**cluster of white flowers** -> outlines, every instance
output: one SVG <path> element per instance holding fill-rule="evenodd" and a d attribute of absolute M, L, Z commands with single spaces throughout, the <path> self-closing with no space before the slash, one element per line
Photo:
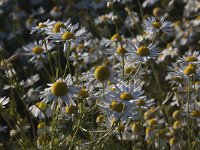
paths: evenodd
<path fill-rule="evenodd" d="M 14 146 L 26 149 L 63 149 L 96 149 L 148 149 L 186 149 L 198 149 L 200 145 L 200 59 L 199 45 L 200 17 L 197 13 L 200 9 L 198 0 L 184 2 L 171 0 L 166 1 L 150 0 L 137 1 L 127 0 L 81 0 L 76 2 L 70 1 L 60 1 L 48 11 L 41 7 L 33 12 L 28 18 L 26 12 L 19 9 L 15 15 L 12 11 L 11 15 L 13 22 L 23 21 L 26 17 L 25 27 L 30 30 L 30 37 L 22 39 L 26 31 L 20 30 L 8 35 L 0 32 L 0 39 L 8 39 L 11 43 L 0 43 L 0 84 L 0 89 L 0 132 L 11 133 L 5 139 L 18 144 Z M 16 40 L 19 43 L 15 52 L 6 52 L 5 48 L 14 48 Z M 45 2 L 41 1 L 29 1 L 30 5 L 35 7 Z M 180 5 L 182 14 L 175 8 Z M 6 0 L 1 6 L 9 4 L 9 0 Z M 0 135 L 0 143 L 7 143 L 2 140 Z M 6 59 L 9 53 L 14 54 Z M 121 147 L 114 146 L 117 142 Z M 80 23 L 74 23 L 78 18 Z M 2 8 L 2 13 L 7 11 Z M 72 18 L 66 19 L 69 15 Z"/>

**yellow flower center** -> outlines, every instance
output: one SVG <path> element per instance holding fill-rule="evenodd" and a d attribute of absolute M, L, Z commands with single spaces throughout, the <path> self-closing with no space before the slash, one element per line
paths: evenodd
<path fill-rule="evenodd" d="M 148 135 L 149 135 L 152 130 L 151 128 L 147 127 L 145 132 L 147 136 Z"/>
<path fill-rule="evenodd" d="M 148 119 L 148 124 L 150 127 L 158 125 L 157 124 L 157 120 L 153 118 L 149 120 Z"/>
<path fill-rule="evenodd" d="M 96 119 L 96 123 L 102 123 L 104 121 L 105 117 L 105 116 L 101 114 L 99 115 L 98 115 Z"/>
<path fill-rule="evenodd" d="M 132 132 L 135 134 L 137 134 L 141 132 L 142 130 L 142 125 L 138 122 L 137 122 L 133 123 L 133 125 L 131 127 Z"/>
<path fill-rule="evenodd" d="M 74 33 L 70 32 L 66 31 L 68 32 L 64 32 L 61 38 L 62 40 L 67 41 L 73 39 L 75 37 Z"/>
<path fill-rule="evenodd" d="M 65 110 L 67 114 L 75 114 L 77 111 L 77 107 L 72 105 L 68 105 L 70 106 L 66 106 Z"/>
<path fill-rule="evenodd" d="M 41 111 L 44 111 L 45 110 L 47 106 L 46 103 L 42 102 L 37 102 L 36 105 Z"/>
<path fill-rule="evenodd" d="M 199 118 L 200 116 L 200 111 L 196 110 L 194 110 L 191 112 L 191 116 L 197 118 Z"/>
<path fill-rule="evenodd" d="M 67 94 L 68 88 L 65 82 L 61 81 L 57 81 L 54 83 L 53 84 L 51 88 L 51 90 L 52 94 L 58 97 L 61 96 L 65 96 L 63 95 Z"/>
<path fill-rule="evenodd" d="M 125 73 L 128 74 L 134 74 L 136 71 L 135 67 L 129 66 L 127 67 L 125 67 Z"/>
<path fill-rule="evenodd" d="M 173 125 L 173 129 L 177 129 L 176 130 L 181 128 L 181 121 L 178 120 L 174 122 Z"/>
<path fill-rule="evenodd" d="M 121 36 L 117 33 L 115 34 L 111 37 L 111 41 L 121 41 L 122 40 Z"/>
<path fill-rule="evenodd" d="M 54 6 L 52 10 L 52 12 L 56 13 L 60 11 L 60 9 L 58 7 Z"/>
<path fill-rule="evenodd" d="M 96 68 L 94 74 L 95 78 L 101 82 L 103 82 L 109 79 L 110 75 L 110 72 L 108 68 L 104 66 L 100 66 Z"/>
<path fill-rule="evenodd" d="M 144 118 L 147 119 L 151 118 L 155 111 L 155 108 L 151 108 L 144 113 Z"/>
<path fill-rule="evenodd" d="M 172 146 L 177 142 L 177 139 L 173 137 L 174 138 L 170 138 L 169 142 L 171 147 Z"/>
<path fill-rule="evenodd" d="M 64 23 L 59 21 L 60 22 L 58 22 L 55 24 L 54 25 L 52 30 L 54 30 L 52 31 L 56 33 L 60 32 L 60 28 L 65 28 L 65 27 Z"/>
<path fill-rule="evenodd" d="M 136 52 L 138 55 L 143 56 L 148 56 L 150 53 L 149 47 L 148 49 L 146 46 L 142 46 L 138 48 Z"/>
<path fill-rule="evenodd" d="M 84 99 L 89 97 L 89 94 L 85 89 L 81 89 L 79 93 L 79 97 Z"/>
<path fill-rule="evenodd" d="M 125 128 L 125 125 L 121 124 L 123 125 L 119 125 L 119 127 L 117 129 L 118 132 L 123 132 Z"/>
<path fill-rule="evenodd" d="M 197 61 L 197 58 L 193 56 L 188 56 L 186 59 L 187 62 L 190 62 Z"/>
<path fill-rule="evenodd" d="M 156 21 L 152 23 L 152 26 L 157 29 L 158 29 L 163 25 L 161 24 L 163 23 L 159 22 Z"/>
<path fill-rule="evenodd" d="M 112 101 L 110 105 L 110 110 L 111 108 L 114 112 L 115 111 L 119 113 L 122 112 L 125 105 L 121 103 L 117 103 L 117 101 L 113 100 L 115 101 Z"/>
<path fill-rule="evenodd" d="M 43 53 L 44 49 L 40 46 L 35 46 L 32 50 L 34 54 L 39 54 Z"/>
<path fill-rule="evenodd" d="M 143 99 L 139 99 L 138 101 L 137 99 L 137 105 L 140 106 L 144 106 L 145 105 L 145 101 Z"/>
<path fill-rule="evenodd" d="M 114 86 L 110 88 L 110 91 L 115 92 L 116 90 L 116 88 Z"/>
<path fill-rule="evenodd" d="M 162 139 L 166 138 L 167 136 L 166 135 L 167 131 L 164 127 L 163 129 L 161 129 L 157 132 L 156 137 L 158 137 Z"/>
<path fill-rule="evenodd" d="M 45 127 L 45 123 L 44 122 L 40 122 L 37 126 L 38 129 L 43 129 Z"/>
<path fill-rule="evenodd" d="M 163 15 L 163 10 L 161 8 L 157 7 L 153 9 L 153 15 L 155 16 L 159 16 Z"/>
<path fill-rule="evenodd" d="M 44 28 L 48 26 L 42 23 L 39 23 L 39 25 L 37 27 L 41 29 L 42 28 Z"/>
<path fill-rule="evenodd" d="M 179 110 L 177 110 L 173 112 L 172 117 L 172 118 L 176 120 L 180 119 L 181 115 L 181 111 Z"/>
<path fill-rule="evenodd" d="M 124 47 L 118 47 L 116 51 L 118 54 L 124 55 L 127 51 Z"/>
<path fill-rule="evenodd" d="M 126 92 L 125 92 L 120 95 L 120 99 L 127 101 L 131 100 L 132 98 L 133 100 L 133 97 L 130 93 Z"/>
<path fill-rule="evenodd" d="M 184 69 L 183 73 L 188 76 L 189 76 L 196 73 L 196 66 L 192 64 L 190 64 Z"/>

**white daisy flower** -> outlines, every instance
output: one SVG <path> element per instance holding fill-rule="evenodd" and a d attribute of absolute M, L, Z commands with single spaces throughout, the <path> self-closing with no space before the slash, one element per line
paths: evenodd
<path fill-rule="evenodd" d="M 101 103 L 99 103 L 99 105 L 101 109 L 107 117 L 108 118 L 113 118 L 117 119 L 121 117 L 121 120 L 124 121 L 128 121 L 129 119 L 136 120 L 138 119 L 138 114 L 136 110 L 136 108 L 134 104 L 128 101 L 127 100 L 126 104 L 124 100 L 123 102 L 119 100 L 110 99 L 110 97 L 105 97 Z"/>
<path fill-rule="evenodd" d="M 143 24 L 144 29 L 147 33 L 152 34 L 156 33 L 160 31 L 162 31 L 166 33 L 167 34 L 171 34 L 173 24 L 171 22 L 167 21 L 166 22 L 164 17 L 163 17 L 158 21 L 153 17 L 149 17 L 146 19 L 144 19 Z"/>
<path fill-rule="evenodd" d="M 122 82 L 119 82 L 114 86 L 112 91 L 106 93 L 106 97 L 110 97 L 110 99 L 120 100 L 118 101 L 123 102 L 126 104 L 126 102 L 135 103 L 135 100 L 147 98 L 143 95 L 144 93 L 144 91 L 142 89 L 142 84 L 136 82 L 129 84 L 126 83 L 121 81 Z"/>
<path fill-rule="evenodd" d="M 79 24 L 78 23 L 74 25 L 71 24 L 69 18 L 67 22 L 66 21 L 66 26 L 65 28 L 61 27 L 60 28 L 60 32 L 56 33 L 54 33 L 50 34 L 50 39 L 51 39 L 55 42 L 64 42 L 64 52 L 66 52 L 68 48 L 68 44 L 70 43 L 72 45 L 77 45 L 82 41 L 85 39 L 86 39 L 87 32 L 86 32 L 85 28 L 77 29 L 79 28 Z"/>
<path fill-rule="evenodd" d="M 183 92 L 179 92 L 181 93 L 185 93 L 185 87 L 189 86 L 188 85 L 188 79 L 192 76 L 194 80 L 199 80 L 200 74 L 200 69 L 197 65 L 190 63 L 187 65 L 183 65 L 181 64 L 177 65 L 177 63 L 173 63 L 171 68 L 170 66 L 168 69 L 169 69 L 168 75 L 167 73 L 166 80 L 169 80 L 172 84 L 176 84 L 179 85 L 179 91 L 181 88 Z M 182 98 L 184 97 L 182 96 L 181 96 Z"/>
<path fill-rule="evenodd" d="M 47 105 L 46 103 L 41 101 L 42 102 L 37 102 L 36 104 L 29 107 L 29 109 L 33 115 L 34 116 L 39 118 L 40 119 L 48 117 L 48 118 L 51 117 L 52 113 L 52 110 L 48 107 L 48 103 Z"/>
<path fill-rule="evenodd" d="M 110 81 L 111 83 L 115 83 L 116 81 L 114 78 L 114 74 L 109 67 L 105 66 L 99 66 L 95 69 L 94 74 L 94 76 L 96 80 L 103 83 L 103 82 Z"/>
<path fill-rule="evenodd" d="M 1 98 L 0 99 L 0 106 L 1 108 L 5 108 L 5 104 L 6 105 L 9 103 L 10 99 L 5 97 Z"/>
<path fill-rule="evenodd" d="M 167 75 L 165 79 L 167 81 L 169 81 L 169 83 L 174 84 L 182 85 L 183 83 L 184 82 L 185 82 L 184 78 L 179 74 L 175 73 L 178 71 L 179 71 L 179 66 L 177 64 L 173 63 L 171 67 L 168 67 L 168 71 Z"/>
<path fill-rule="evenodd" d="M 113 71 L 110 70 L 112 69 L 106 66 L 100 66 L 95 69 L 92 69 L 91 73 L 90 71 L 82 73 L 82 76 L 80 80 L 84 83 L 84 86 L 88 89 L 94 89 L 95 87 L 98 88 L 102 88 L 102 82 L 106 87 L 108 82 L 112 83 L 116 83 L 116 80 Z"/>
<path fill-rule="evenodd" d="M 49 19 L 45 22 L 40 22 L 38 26 L 34 27 L 32 27 L 30 35 L 31 34 L 32 34 L 36 32 L 39 33 L 45 32 L 46 28 L 54 22 L 49 21 L 51 20 Z"/>
<path fill-rule="evenodd" d="M 140 62 L 146 62 L 150 59 L 152 59 L 157 56 L 158 56 L 159 52 L 158 54 L 158 48 L 152 44 L 148 45 L 149 46 L 144 45 L 140 45 L 140 46 L 136 44 L 133 45 L 132 43 L 132 45 L 128 50 L 127 48 L 128 52 L 126 55 L 128 60 L 129 61 L 131 62 L 136 60 Z"/>
<path fill-rule="evenodd" d="M 57 81 L 52 84 L 46 84 L 51 87 L 45 89 L 45 90 L 41 92 L 41 99 L 44 99 L 44 102 L 47 103 L 54 101 L 53 102 L 51 108 L 54 108 L 57 104 L 58 103 L 60 107 L 60 109 L 63 105 L 64 102 L 66 106 L 67 105 L 71 103 L 74 105 L 76 105 L 72 98 L 74 95 L 78 93 L 78 88 L 73 86 L 73 83 L 69 74 L 65 79 L 61 79 L 55 80 Z"/>
<path fill-rule="evenodd" d="M 190 78 L 188 77 L 194 75 L 195 78 L 199 78 L 200 76 L 200 69 L 198 65 L 191 63 L 187 64 L 189 65 L 180 65 L 180 67 L 178 71 L 176 71 L 176 73 L 186 79 Z"/>
<path fill-rule="evenodd" d="M 55 22 L 57 21 L 52 21 L 51 25 L 48 26 L 46 30 L 46 33 L 49 35 L 53 34 L 58 33 L 62 30 L 60 30 L 61 28 L 68 29 L 69 30 L 73 27 L 71 22 L 71 18 L 70 18 L 65 22 L 59 21 Z M 76 29 L 78 29 L 78 24 L 76 24 Z"/>
<path fill-rule="evenodd" d="M 39 69 L 43 67 L 43 62 L 41 61 L 45 61 L 46 63 L 46 57 L 45 53 L 48 51 L 52 50 L 54 48 L 54 44 L 50 43 L 47 43 L 45 47 L 45 45 L 41 39 L 39 42 L 35 41 L 23 47 L 23 48 L 27 53 L 24 55 L 31 56 L 31 59 L 30 57 L 29 61 L 34 64 L 37 69 Z M 47 47 L 47 51 L 46 49 Z"/>
<path fill-rule="evenodd" d="M 179 49 L 177 47 L 173 46 L 174 45 L 170 43 L 166 45 L 168 46 L 167 47 L 161 51 L 160 55 L 158 57 L 157 63 L 163 62 L 166 58 L 166 57 L 171 56 L 169 57 L 173 58 L 178 55 Z"/>
<path fill-rule="evenodd" d="M 32 101 L 30 102 L 37 101 L 38 101 L 39 97 L 39 93 L 41 92 L 40 88 L 41 90 L 41 87 L 36 87 L 38 88 L 30 88 L 27 92 L 23 97 L 23 99 L 24 97 L 26 101 Z"/>
<path fill-rule="evenodd" d="M 99 24 L 105 23 L 112 24 L 113 23 L 112 20 L 111 20 L 114 15 L 113 12 L 110 12 L 110 13 L 99 16 L 97 16 L 99 17 L 94 20 L 96 25 L 101 25 Z"/>
<path fill-rule="evenodd" d="M 184 64 L 184 65 L 188 65 L 189 63 L 200 64 L 200 52 L 198 51 L 189 51 L 184 54 L 186 55 L 184 55 L 177 60 L 177 63 Z"/>

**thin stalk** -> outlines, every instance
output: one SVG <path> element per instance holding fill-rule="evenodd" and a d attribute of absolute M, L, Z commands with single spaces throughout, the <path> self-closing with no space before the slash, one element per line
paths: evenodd
<path fill-rule="evenodd" d="M 72 81 L 73 81 L 71 68 L 70 67 L 69 59 L 71 50 L 71 44 L 72 43 L 68 42 L 68 48 L 67 53 L 65 57 L 66 57 L 67 61 L 64 72 L 63 77 L 64 79 L 66 76 L 67 68 L 68 68 L 71 75 Z"/>
<path fill-rule="evenodd" d="M 26 109 L 26 110 L 28 113 L 29 119 L 30 117 L 32 132 L 33 130 L 34 141 L 35 143 L 36 139 L 36 134 L 32 118 L 29 109 L 28 111 L 28 107 L 24 101 L 20 98 L 20 100 Z M 22 87 L 21 87 L 17 81 L 18 81 L 16 76 L 15 78 L 15 82 L 13 82 L 17 84 L 16 87 L 16 93 L 20 96 L 18 97 L 23 97 L 21 96 L 25 94 L 23 93 L 26 93 Z M 13 93 L 14 92 L 12 88 L 12 79 L 13 81 L 12 77 L 9 77 L 8 69 L 6 66 L 6 71 L 8 76 L 9 84 L 11 89 L 11 93 Z"/>
<path fill-rule="evenodd" d="M 72 139 L 69 149 L 70 150 L 72 149 L 72 145 L 76 143 L 74 143 L 75 141 L 75 140 L 78 130 L 79 130 L 82 119 L 83 113 L 83 101 L 81 101 L 80 106 L 80 114 L 78 120 L 78 121 L 75 132 Z"/>
<path fill-rule="evenodd" d="M 59 71 L 62 76 L 63 71 L 61 65 L 60 54 L 59 43 L 57 43 L 57 51 L 58 51 L 57 55 L 58 59 L 57 57 L 58 61 Z"/>
<path fill-rule="evenodd" d="M 80 66 L 78 58 L 78 53 L 77 55 L 76 48 L 74 51 L 76 60 L 77 62 L 76 70 L 76 74 L 77 82 L 79 82 L 79 78 L 80 72 L 79 73 L 80 69 Z"/>
<path fill-rule="evenodd" d="M 137 2 L 139 6 L 141 17 L 143 20 L 143 10 L 139 0 L 137 0 Z"/>
<path fill-rule="evenodd" d="M 190 100 L 190 83 L 191 85 L 190 81 L 190 77 L 188 77 L 188 85 L 187 98 L 187 127 L 188 141 L 188 148 L 190 149 L 191 136 L 190 135 L 190 124 L 189 126 L 190 122 L 189 111 L 189 108 L 190 104 L 189 106 Z"/>
<path fill-rule="evenodd" d="M 129 82 L 131 82 L 137 75 L 141 67 L 142 63 L 139 63 L 138 67 L 137 65 L 138 68 L 136 72 Z"/>
<path fill-rule="evenodd" d="M 52 132 L 53 130 L 52 139 L 51 145 L 52 143 L 52 149 L 54 149 L 55 145 L 54 146 L 54 141 L 56 133 L 55 130 L 57 126 L 58 118 L 58 114 L 60 113 L 57 113 L 57 108 L 58 102 L 56 101 L 55 107 L 53 111 L 52 124 L 53 122 L 52 127 Z"/>
<path fill-rule="evenodd" d="M 121 57 L 122 55 L 122 70 L 123 80 L 125 80 L 125 72 L 124 74 L 125 70 L 124 72 L 125 62 L 124 55 L 122 53 Z"/>
<path fill-rule="evenodd" d="M 55 77 L 52 65 L 51 56 L 49 52 L 48 52 L 46 40 L 44 34 L 43 35 L 43 39 L 44 37 L 43 41 L 45 45 L 45 49 L 48 56 L 48 60 L 50 67 L 53 78 Z"/>

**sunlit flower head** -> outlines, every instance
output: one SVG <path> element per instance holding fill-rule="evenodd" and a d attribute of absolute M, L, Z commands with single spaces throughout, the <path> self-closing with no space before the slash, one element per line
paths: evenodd
<path fill-rule="evenodd" d="M 68 19 L 66 23 L 59 22 L 55 23 L 51 30 L 53 31 L 49 33 L 49 37 L 48 38 L 52 39 L 53 42 L 63 42 L 64 44 L 64 51 L 67 51 L 69 42 L 72 45 L 77 45 L 85 39 L 87 38 L 87 33 L 84 27 L 79 29 L 79 25 L 78 23 L 74 25 L 71 24 L 71 19 Z"/>
<path fill-rule="evenodd" d="M 166 22 L 164 17 L 163 17 L 158 21 L 153 17 L 148 17 L 148 18 L 143 20 L 143 25 L 144 29 L 147 33 L 152 34 L 156 33 L 160 31 L 162 31 L 167 34 L 171 34 L 173 24 L 171 22 L 167 21 Z"/>
<path fill-rule="evenodd" d="M 142 84 L 140 84 L 136 82 L 129 84 L 125 83 L 121 81 L 114 86 L 114 90 L 110 91 L 111 92 L 106 92 L 106 96 L 109 97 L 111 98 L 109 99 L 113 99 L 118 100 L 125 103 L 128 102 L 135 103 L 135 100 L 142 99 L 143 99 L 146 97 L 142 94 L 144 94 L 144 91 L 142 89 Z"/>
<path fill-rule="evenodd" d="M 108 118 L 113 118 L 117 119 L 121 117 L 121 120 L 124 121 L 128 121 L 128 119 L 130 119 L 134 120 L 138 119 L 138 114 L 136 110 L 136 108 L 134 104 L 130 102 L 126 102 L 126 103 L 119 100 L 109 99 L 111 98 L 108 97 L 104 98 L 102 102 L 99 105 L 101 109 Z"/>
<path fill-rule="evenodd" d="M 133 45 L 128 49 L 127 48 L 128 52 L 126 55 L 128 60 L 128 61 L 132 62 L 136 60 L 137 61 L 142 62 L 146 62 L 150 59 L 154 59 L 157 55 L 158 57 L 159 51 L 158 53 L 158 48 L 155 48 L 157 47 L 151 44 L 147 46 L 145 45 L 139 45 L 135 44 Z"/>
<path fill-rule="evenodd" d="M 114 75 L 110 68 L 106 66 L 99 66 L 95 69 L 94 74 L 94 76 L 97 81 L 102 82 L 108 81 L 113 82 L 115 82 Z"/>
<path fill-rule="evenodd" d="M 54 44 L 50 43 L 47 43 L 45 47 L 45 44 L 41 39 L 39 42 L 35 41 L 26 45 L 27 46 L 23 46 L 23 48 L 26 52 L 26 54 L 24 55 L 30 56 L 29 62 L 34 64 L 37 69 L 39 69 L 43 67 L 43 62 L 47 61 L 46 60 L 46 53 L 54 48 Z"/>
<path fill-rule="evenodd" d="M 184 55 L 177 60 L 177 63 L 184 64 L 184 65 L 188 65 L 189 63 L 193 63 L 199 65 L 200 63 L 200 52 L 198 51 L 189 51 L 184 54 L 186 55 Z"/>
<path fill-rule="evenodd" d="M 36 104 L 29 107 L 29 111 L 33 114 L 34 117 L 38 117 L 40 119 L 47 117 L 49 117 L 47 118 L 51 117 L 52 111 L 49 107 L 47 103 L 46 105 L 46 103 L 41 101 L 42 102 L 37 102 Z"/>
<path fill-rule="evenodd" d="M 55 81 L 55 82 L 51 84 L 46 84 L 50 87 L 41 92 L 41 99 L 44 99 L 44 102 L 47 103 L 54 101 L 53 102 L 51 107 L 55 107 L 55 106 L 57 103 L 60 107 L 64 105 L 63 104 L 67 105 L 71 103 L 74 105 L 76 105 L 72 98 L 76 94 L 78 93 L 78 88 L 74 86 L 71 79 L 69 75 L 64 79 L 59 79 Z"/>
<path fill-rule="evenodd" d="M 41 22 L 37 25 L 39 26 L 33 27 L 32 27 L 30 35 L 31 34 L 32 34 L 36 32 L 38 33 L 42 33 L 43 32 L 44 33 L 48 26 L 52 24 L 54 22 L 49 21 L 51 20 L 49 19 L 45 22 Z"/>

